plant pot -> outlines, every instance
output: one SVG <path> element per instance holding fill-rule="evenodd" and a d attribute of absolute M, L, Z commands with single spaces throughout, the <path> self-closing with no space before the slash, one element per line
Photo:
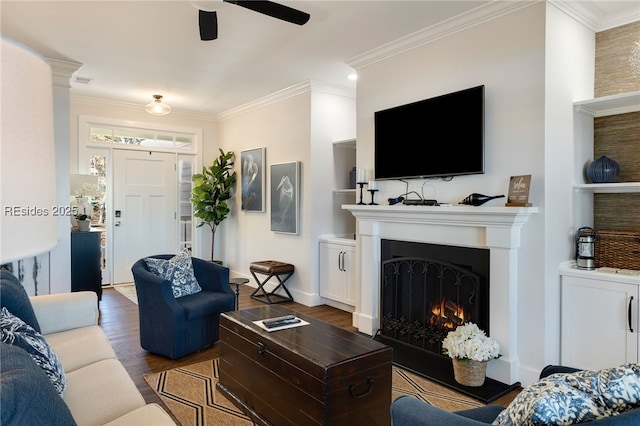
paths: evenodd
<path fill-rule="evenodd" d="M 77 221 L 79 230 L 85 232 L 90 231 L 91 220 L 79 220 Z"/>
<path fill-rule="evenodd" d="M 452 358 L 454 377 L 457 382 L 462 385 L 472 387 L 479 387 L 483 385 L 485 381 L 486 375 L 487 361 L 482 361 L 482 362 L 469 359 L 462 360 L 457 358 Z"/>

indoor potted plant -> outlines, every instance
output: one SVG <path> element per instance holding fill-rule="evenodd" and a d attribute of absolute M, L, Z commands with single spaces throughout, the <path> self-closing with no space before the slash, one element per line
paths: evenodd
<path fill-rule="evenodd" d="M 483 385 L 486 377 L 486 368 L 488 360 L 499 358 L 499 344 L 493 339 L 489 337 L 475 323 L 469 322 L 449 332 L 443 341 L 442 345 L 445 353 L 452 359 L 454 371 L 455 380 L 462 385 L 477 387 Z"/>
<path fill-rule="evenodd" d="M 91 220 L 88 215 L 84 214 L 76 214 L 75 216 L 78 226 L 79 231 L 88 231 L 90 230 Z"/>
<path fill-rule="evenodd" d="M 194 216 L 202 220 L 197 226 L 208 225 L 212 231 L 211 246 L 211 260 L 214 261 L 214 248 L 215 234 L 217 227 L 228 215 L 230 211 L 226 201 L 233 196 L 231 192 L 236 181 L 236 173 L 233 169 L 235 161 L 233 152 L 225 152 L 219 148 L 220 154 L 214 161 L 213 165 L 209 167 L 203 167 L 202 174 L 194 174 L 192 178 L 193 182 L 192 196 L 191 200 L 194 208 Z"/>

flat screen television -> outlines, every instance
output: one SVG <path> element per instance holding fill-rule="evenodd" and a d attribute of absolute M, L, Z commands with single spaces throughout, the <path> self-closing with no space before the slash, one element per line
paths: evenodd
<path fill-rule="evenodd" d="M 374 116 L 375 128 L 375 159 L 374 163 L 376 180 L 443 177 L 484 173 L 484 85 L 463 90 L 375 112 Z"/>

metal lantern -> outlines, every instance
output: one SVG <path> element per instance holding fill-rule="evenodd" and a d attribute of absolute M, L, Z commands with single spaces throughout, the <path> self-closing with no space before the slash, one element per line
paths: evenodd
<path fill-rule="evenodd" d="M 597 234 L 594 229 L 587 227 L 580 227 L 576 234 L 576 262 L 578 269 L 592 270 L 595 269 L 595 243 L 597 239 Z"/>

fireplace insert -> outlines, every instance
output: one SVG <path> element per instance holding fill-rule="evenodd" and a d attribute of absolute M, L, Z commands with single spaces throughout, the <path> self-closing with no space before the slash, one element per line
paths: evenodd
<path fill-rule="evenodd" d="M 490 312 L 489 289 L 489 249 L 463 247 L 382 239 L 381 243 L 380 328 L 374 338 L 394 348 L 394 363 L 488 403 L 511 388 L 488 378 L 482 388 L 468 388 L 455 383 L 450 359 L 442 351 L 442 342 L 449 331 L 464 323 L 474 322 L 489 335 L 489 316 Z"/>
<path fill-rule="evenodd" d="M 382 291 L 381 318 L 382 324 L 380 332 L 384 337 L 439 354 L 442 354 L 442 343 L 448 332 L 467 322 L 475 322 L 482 328 L 487 326 L 478 324 L 481 318 L 480 287 L 480 276 L 463 267 L 439 260 L 419 257 L 399 257 L 382 261 Z"/>

